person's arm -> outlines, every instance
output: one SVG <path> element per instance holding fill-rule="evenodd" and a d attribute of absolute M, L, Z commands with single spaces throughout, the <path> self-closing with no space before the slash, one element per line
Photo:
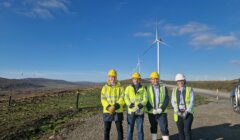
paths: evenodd
<path fill-rule="evenodd" d="M 191 112 L 191 111 L 194 106 L 194 96 L 195 98 L 193 89 L 191 89 L 190 94 L 190 103 L 187 109 L 187 112 Z"/>
<path fill-rule="evenodd" d="M 169 102 L 169 98 L 168 91 L 166 87 L 164 87 L 165 89 L 165 98 L 162 106 L 161 107 L 163 113 L 168 106 Z"/>
<path fill-rule="evenodd" d="M 174 96 L 175 92 L 174 88 L 172 92 L 171 103 L 175 113 L 176 112 L 178 111 L 177 104 L 177 100 L 176 102 L 174 98 L 176 98 Z"/>
<path fill-rule="evenodd" d="M 150 98 L 149 99 L 150 95 L 148 94 L 151 94 L 147 91 L 149 91 L 148 87 L 149 89 L 149 86 L 146 86 L 145 88 L 147 92 L 146 91 L 147 95 L 147 102 L 146 107 L 149 112 L 152 108 L 153 110 L 153 107 L 150 102 L 149 100 Z"/>
<path fill-rule="evenodd" d="M 143 108 L 142 107 L 147 105 L 148 99 L 147 91 L 146 90 L 144 86 L 143 88 L 143 98 L 139 104 L 138 105 L 139 109 Z"/>
<path fill-rule="evenodd" d="M 130 106 L 131 102 L 129 98 L 129 88 L 128 86 L 125 90 L 124 99 L 125 102 L 128 107 Z"/>
<path fill-rule="evenodd" d="M 104 86 L 101 91 L 101 103 L 104 109 L 105 107 L 108 111 L 108 107 L 110 107 L 110 104 L 108 103 L 105 90 L 106 90 L 105 87 L 106 86 Z"/>
<path fill-rule="evenodd" d="M 122 87 L 120 87 L 120 95 L 118 96 L 120 96 L 117 102 L 117 103 L 114 104 L 115 110 L 119 109 L 122 105 L 123 107 L 125 103 L 124 100 L 124 88 Z"/>

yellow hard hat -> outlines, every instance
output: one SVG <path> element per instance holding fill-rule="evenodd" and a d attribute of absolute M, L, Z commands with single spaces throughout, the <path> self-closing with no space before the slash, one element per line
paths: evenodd
<path fill-rule="evenodd" d="M 117 74 L 117 71 L 113 69 L 111 69 L 110 71 L 109 69 L 108 76 L 115 76 L 116 78 Z"/>
<path fill-rule="evenodd" d="M 153 78 L 151 79 L 155 78 L 159 78 L 159 74 L 156 72 L 152 72 L 150 76 L 150 78 Z"/>
<path fill-rule="evenodd" d="M 141 75 L 137 72 L 136 72 L 132 74 L 132 78 L 141 78 Z"/>

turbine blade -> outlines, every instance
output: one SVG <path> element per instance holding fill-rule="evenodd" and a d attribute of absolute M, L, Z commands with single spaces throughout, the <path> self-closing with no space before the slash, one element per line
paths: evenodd
<path fill-rule="evenodd" d="M 170 47 L 168 44 L 163 41 L 160 41 L 160 43 L 166 46 Z"/>
<path fill-rule="evenodd" d="M 156 27 L 155 40 L 158 40 L 158 23 L 156 19 Z"/>
<path fill-rule="evenodd" d="M 157 41 L 154 41 L 149 48 L 144 51 L 142 55 L 143 56 L 152 48 Z"/>

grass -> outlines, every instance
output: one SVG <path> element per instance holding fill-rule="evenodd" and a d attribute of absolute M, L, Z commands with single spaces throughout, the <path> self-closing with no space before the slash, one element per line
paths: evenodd
<path fill-rule="evenodd" d="M 20 135 L 27 135 L 25 137 L 30 138 L 35 135 L 43 133 L 48 133 L 54 131 L 60 123 L 61 124 L 65 123 L 80 112 L 76 112 L 76 102 L 77 94 L 73 93 L 67 93 L 60 96 L 49 97 L 45 97 L 38 103 L 26 101 L 17 101 L 13 102 L 11 107 L 8 106 L 8 102 L 1 102 L 0 105 L 1 106 L 0 111 L 0 139 L 14 137 L 14 133 L 21 133 Z M 96 107 L 100 106 L 100 99 L 99 94 L 100 89 L 97 89 L 85 91 L 85 95 L 80 94 L 80 107 L 84 109 L 86 107 Z M 20 131 L 23 131 L 22 134 Z"/>

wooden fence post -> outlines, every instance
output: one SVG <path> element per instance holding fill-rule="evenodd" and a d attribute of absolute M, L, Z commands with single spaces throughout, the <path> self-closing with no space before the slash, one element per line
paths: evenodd
<path fill-rule="evenodd" d="M 12 98 L 13 97 L 9 96 L 9 106 L 11 106 Z"/>
<path fill-rule="evenodd" d="M 77 91 L 77 95 L 76 108 L 78 111 L 79 107 L 79 98 L 80 94 L 78 90 Z"/>

